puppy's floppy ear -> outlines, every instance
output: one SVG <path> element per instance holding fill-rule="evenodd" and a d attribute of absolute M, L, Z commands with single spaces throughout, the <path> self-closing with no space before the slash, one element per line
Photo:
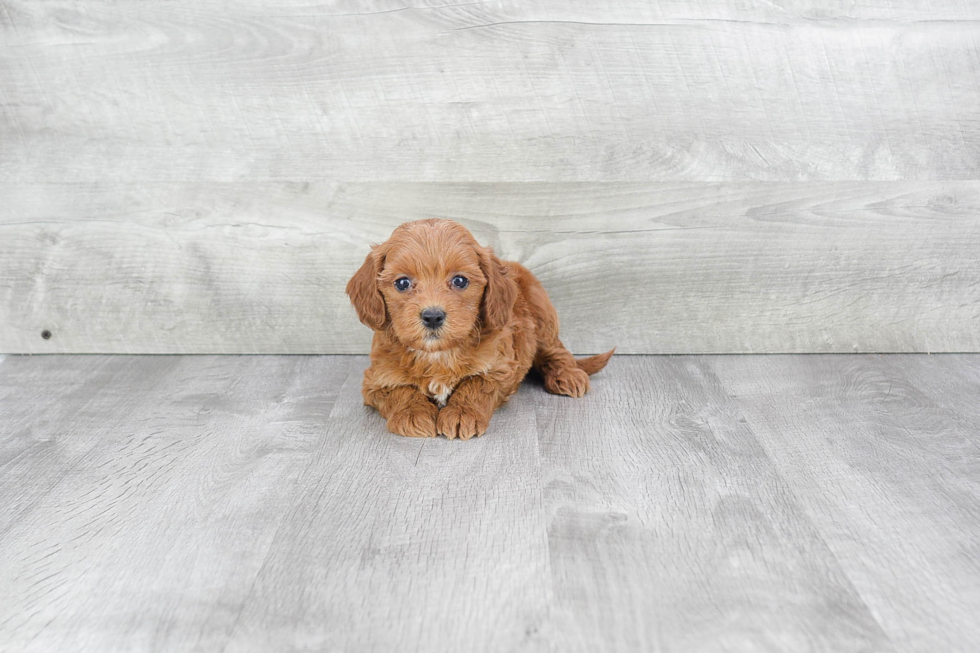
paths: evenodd
<path fill-rule="evenodd" d="M 480 250 L 480 267 L 486 279 L 486 283 L 480 311 L 480 318 L 485 329 L 493 331 L 503 328 L 510 320 L 513 307 L 516 301 L 518 290 L 516 282 L 508 276 L 508 270 L 494 254 L 489 247 Z"/>
<path fill-rule="evenodd" d="M 366 258 L 364 263 L 352 277 L 346 287 L 346 293 L 350 298 L 361 322 L 374 330 L 381 330 L 387 323 L 388 319 L 386 307 L 383 297 L 378 287 L 378 277 L 382 269 L 384 261 L 384 256 L 379 247 L 375 246 Z"/>

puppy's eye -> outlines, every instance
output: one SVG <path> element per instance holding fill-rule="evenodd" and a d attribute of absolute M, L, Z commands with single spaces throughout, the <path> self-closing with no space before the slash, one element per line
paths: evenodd
<path fill-rule="evenodd" d="M 452 278 L 452 285 L 456 288 L 461 289 L 465 289 L 468 285 L 469 282 L 467 278 L 460 275 L 458 275 Z"/>
<path fill-rule="evenodd" d="M 407 277 L 402 277 L 397 279 L 394 283 L 395 288 L 399 291 L 403 292 L 409 289 L 412 284 L 411 280 Z"/>

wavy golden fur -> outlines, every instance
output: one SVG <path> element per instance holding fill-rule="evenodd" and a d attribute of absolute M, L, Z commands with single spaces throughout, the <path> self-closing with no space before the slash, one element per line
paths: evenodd
<path fill-rule="evenodd" d="M 490 248 L 480 246 L 464 226 L 449 220 L 429 219 L 402 224 L 385 243 L 374 246 L 359 270 L 353 275 L 346 289 L 361 322 L 374 330 L 370 367 L 365 372 L 362 390 L 365 404 L 378 409 L 392 433 L 415 437 L 469 438 L 485 433 L 494 410 L 514 394 L 532 366 L 539 371 L 549 392 L 579 398 L 589 390 L 589 375 L 602 369 L 614 351 L 576 361 L 558 339 L 558 317 L 541 283 L 520 263 L 499 261 Z"/>

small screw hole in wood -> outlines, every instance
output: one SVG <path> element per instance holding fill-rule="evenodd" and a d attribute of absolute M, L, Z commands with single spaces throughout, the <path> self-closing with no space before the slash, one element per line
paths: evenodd
<path fill-rule="evenodd" d="M 48 330 L 43 330 L 41 334 L 41 337 L 46 340 L 48 340 L 52 337 L 52 333 Z"/>

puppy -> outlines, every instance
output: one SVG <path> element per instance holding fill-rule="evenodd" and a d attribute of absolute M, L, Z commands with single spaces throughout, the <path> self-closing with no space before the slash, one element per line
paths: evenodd
<path fill-rule="evenodd" d="M 362 389 L 365 405 L 375 407 L 385 419 L 390 432 L 411 437 L 471 438 L 485 433 L 494 410 L 514 394 L 532 366 L 542 375 L 547 392 L 581 398 L 589 389 L 589 377 L 603 368 L 615 350 L 576 361 L 558 338 L 559 324 L 557 314 L 540 282 L 522 264 L 500 261 L 489 248 L 480 246 L 465 227 L 449 220 L 429 219 L 402 224 L 385 243 L 375 246 L 345 288 L 361 322 L 374 330 L 370 367 L 365 371 Z"/>

